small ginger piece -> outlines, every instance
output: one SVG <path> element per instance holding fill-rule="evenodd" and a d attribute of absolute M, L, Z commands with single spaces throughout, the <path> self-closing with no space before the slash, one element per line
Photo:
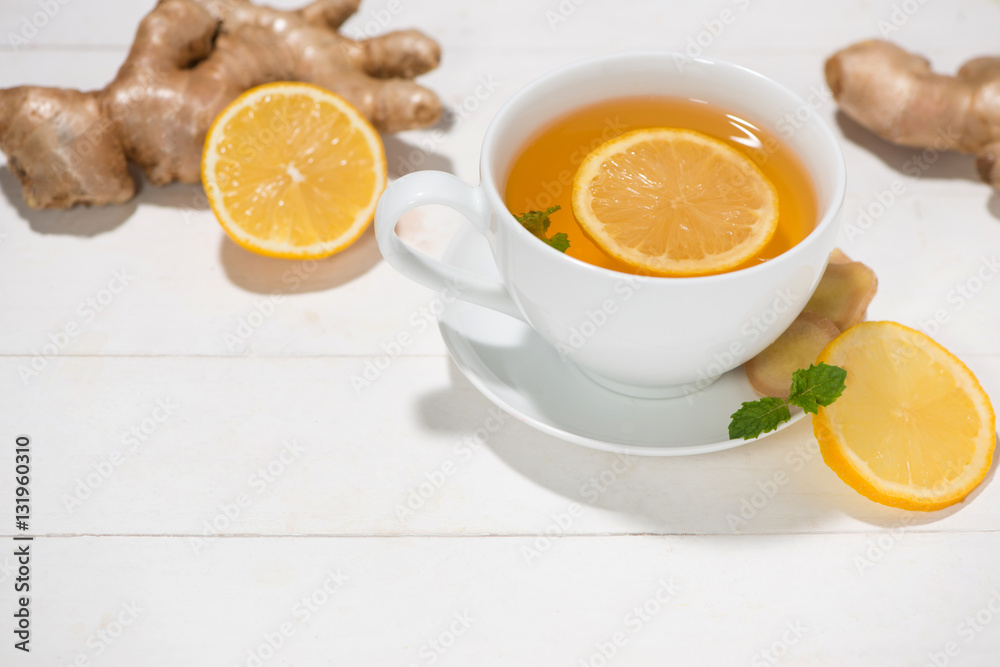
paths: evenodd
<path fill-rule="evenodd" d="M 8 157 L 8 167 L 20 180 L 26 204 L 34 208 L 67 208 L 77 204 L 103 205 L 128 201 L 137 188 L 127 166 L 131 163 L 141 168 L 152 185 L 199 181 L 201 156 L 206 134 L 214 118 L 242 92 L 262 84 L 277 81 L 303 81 L 327 88 L 349 101 L 381 131 L 392 132 L 430 126 L 438 120 L 443 110 L 438 96 L 410 80 L 436 67 L 441 57 L 438 43 L 416 31 L 406 29 L 355 42 L 336 31 L 357 9 L 361 0 L 317 0 L 297 11 L 254 5 L 247 0 L 161 0 L 140 23 L 132 48 L 114 80 L 102 90 L 83 92 L 68 89 L 24 86 L 0 90 L 0 148 Z M 237 150 L 259 150 L 259 145 L 237 147 Z M 267 143 L 263 134 L 257 144 Z"/>
<path fill-rule="evenodd" d="M 828 260 L 829 264 L 841 264 L 850 263 L 853 261 L 839 248 L 834 248 Z"/>
<path fill-rule="evenodd" d="M 796 370 L 807 368 L 814 363 L 823 348 L 843 331 L 865 319 L 866 310 L 877 290 L 877 279 L 874 272 L 862 263 L 854 261 L 836 247 L 831 254 L 827 267 L 813 295 L 804 310 L 785 332 L 768 347 L 745 364 L 745 372 L 752 387 L 760 396 L 788 397 L 793 374 Z"/>
<path fill-rule="evenodd" d="M 852 261 L 839 250 L 835 250 L 814 293 L 804 309 L 821 315 L 834 323 L 839 330 L 843 331 L 864 320 L 867 309 L 877 290 L 877 278 L 873 270 L 863 263 Z"/>
<path fill-rule="evenodd" d="M 812 312 L 803 311 L 792 323 L 771 345 L 746 363 L 744 367 L 746 375 L 754 391 L 761 396 L 771 396 L 785 399 L 789 397 L 793 374 L 797 370 L 807 368 L 815 362 L 820 353 L 827 344 L 839 335 L 840 331 L 835 324 L 826 318 Z"/>
<path fill-rule="evenodd" d="M 977 155 L 977 167 L 981 178 L 995 188 L 1000 188 L 1000 57 L 980 57 L 966 62 L 953 77 L 932 72 L 927 60 L 886 41 L 866 40 L 852 45 L 834 54 L 825 63 L 825 79 L 842 111 L 854 120 L 884 139 L 903 145 L 971 153 Z"/>

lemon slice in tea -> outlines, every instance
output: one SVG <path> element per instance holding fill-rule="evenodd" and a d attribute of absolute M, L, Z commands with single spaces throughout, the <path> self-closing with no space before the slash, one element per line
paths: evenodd
<path fill-rule="evenodd" d="M 750 158 L 723 142 L 691 129 L 657 128 L 632 131 L 602 144 L 583 160 L 573 181 L 573 212 L 582 229 L 604 252 L 642 273 L 670 276 L 694 276 L 721 273 L 738 267 L 758 254 L 774 236 L 778 222 L 778 196 L 775 187 Z"/>

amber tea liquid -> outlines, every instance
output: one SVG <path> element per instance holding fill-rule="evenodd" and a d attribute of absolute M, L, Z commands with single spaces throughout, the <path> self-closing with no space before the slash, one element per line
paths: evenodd
<path fill-rule="evenodd" d="M 735 270 L 763 262 L 779 255 L 803 240 L 817 224 L 817 205 L 814 187 L 805 167 L 796 155 L 777 137 L 749 119 L 740 118 L 714 106 L 689 99 L 645 96 L 610 100 L 576 110 L 544 128 L 524 146 L 512 166 L 506 182 L 505 202 L 514 215 L 559 205 L 562 209 L 552 216 L 548 234 L 566 232 L 570 241 L 569 255 L 595 265 L 634 274 L 634 269 L 606 255 L 586 237 L 572 214 L 572 182 L 577 169 L 587 154 L 604 142 L 629 131 L 645 128 L 668 127 L 693 129 L 723 141 L 752 159 L 777 189 L 779 200 L 779 221 L 775 236 L 763 250 Z"/>

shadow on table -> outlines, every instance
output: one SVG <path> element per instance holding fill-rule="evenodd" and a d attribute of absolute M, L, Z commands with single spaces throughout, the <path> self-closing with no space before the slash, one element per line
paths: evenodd
<path fill-rule="evenodd" d="M 886 166 L 903 175 L 912 176 L 918 171 L 921 178 L 942 179 L 960 179 L 981 182 L 975 167 L 975 160 L 973 156 L 950 151 L 937 151 L 930 149 L 897 145 L 883 139 L 859 124 L 839 110 L 836 114 L 836 121 L 844 137 L 849 141 L 864 148 L 882 161 Z"/>
<path fill-rule="evenodd" d="M 485 445 L 518 474 L 564 497 L 568 502 L 639 517 L 649 521 L 649 532 L 707 534 L 761 533 L 774 534 L 822 531 L 824 524 L 834 523 L 845 514 L 876 527 L 896 530 L 936 522 L 962 510 L 968 503 L 933 513 L 909 512 L 879 505 L 861 496 L 844 484 L 822 461 L 808 419 L 800 421 L 780 433 L 743 447 L 716 453 L 681 457 L 627 457 L 593 450 L 549 436 L 511 418 Z M 452 435 L 456 441 L 478 430 L 492 404 L 469 383 L 453 363 L 449 388 L 422 397 L 418 411 L 427 428 Z M 986 482 L 969 497 L 971 501 L 986 487 Z M 986 480 L 992 480 L 997 462 Z"/>
<path fill-rule="evenodd" d="M 0 171 L 0 190 L 15 210 L 19 218 L 27 222 L 34 231 L 41 234 L 57 234 L 90 237 L 113 230 L 130 218 L 137 209 L 139 201 L 137 197 L 122 205 L 103 207 L 77 207 L 65 210 L 39 210 L 28 207 L 23 197 L 20 183 L 11 171 L 5 166 Z"/>
<path fill-rule="evenodd" d="M 93 237 L 116 229 L 132 217 L 141 205 L 175 208 L 179 210 L 181 223 L 189 220 L 192 213 L 210 210 L 201 184 L 174 183 L 163 186 L 153 186 L 148 183 L 140 170 L 132 165 L 130 171 L 137 185 L 136 196 L 124 204 L 92 207 L 80 206 L 64 210 L 39 210 L 28 207 L 24 200 L 20 183 L 11 171 L 5 166 L 0 169 L 0 190 L 16 211 L 17 215 L 38 233 Z M 454 166 L 449 158 L 391 135 L 383 135 L 389 175 L 395 178 L 416 170 L 431 169 L 454 172 Z M 450 128 L 452 121 L 446 116 L 433 129 L 445 132 Z M 323 280 L 315 280 L 317 285 Z"/>
<path fill-rule="evenodd" d="M 382 259 L 371 226 L 351 246 L 333 256 L 320 260 L 291 260 L 262 256 L 239 247 L 227 235 L 222 237 L 219 250 L 220 260 L 227 277 L 233 284 L 249 292 L 260 294 L 290 294 L 320 291 L 341 286 L 363 275 L 373 268 Z"/>
<path fill-rule="evenodd" d="M 63 210 L 39 210 L 28 207 L 24 200 L 20 183 L 7 167 L 0 168 L 0 189 L 16 211 L 19 217 L 27 222 L 34 231 L 43 234 L 56 234 L 91 237 L 114 230 L 131 218 L 141 205 L 178 209 L 178 224 L 190 222 L 192 214 L 209 209 L 201 184 L 173 183 L 163 186 L 153 186 L 148 183 L 139 169 L 132 167 L 130 171 L 137 185 L 136 195 L 124 204 L 101 206 L 79 206 Z"/>
<path fill-rule="evenodd" d="M 391 178 L 398 178 L 412 172 L 422 170 L 436 170 L 454 173 L 454 165 L 450 158 L 435 152 L 429 152 L 422 147 L 407 142 L 393 135 L 384 135 L 382 138 L 385 149 L 388 173 Z M 433 129 L 445 128 L 443 120 Z M 434 144 L 433 140 L 429 140 L 430 146 Z"/>
<path fill-rule="evenodd" d="M 989 200 L 987 208 L 991 215 L 1000 222 L 1000 192 L 994 191 Z"/>
<path fill-rule="evenodd" d="M 951 516 L 961 511 L 972 503 L 991 483 L 995 475 L 999 460 L 994 456 L 991 466 L 984 479 L 963 502 L 948 508 L 931 512 L 915 512 L 903 510 L 899 510 L 869 501 L 858 494 L 854 494 L 842 507 L 843 511 L 858 520 L 889 528 L 898 528 L 902 525 L 907 526 L 915 526 L 933 523 Z"/>
<path fill-rule="evenodd" d="M 262 294 L 285 294 L 320 291 L 341 286 L 365 274 L 381 260 L 371 226 L 353 245 L 332 257 L 323 260 L 298 262 L 261 256 L 240 248 L 226 236 L 222 237 L 219 254 L 226 276 L 235 285 L 250 292 Z M 95 207 L 78 206 L 67 210 L 36 210 L 28 207 L 23 198 L 20 184 L 8 168 L 0 168 L 0 189 L 21 217 L 38 233 L 91 237 L 115 230 L 133 216 L 141 204 L 178 209 L 178 224 L 191 223 L 193 214 L 209 211 L 209 207 L 201 185 L 177 183 L 156 187 L 148 184 L 139 169 L 131 169 L 138 186 L 137 195 L 126 204 Z M 383 137 L 390 174 L 396 176 L 418 169 L 435 169 L 453 172 L 453 165 L 449 158 L 423 149 L 394 136 L 388 135 Z M 443 131 L 448 129 L 450 123 L 444 118 L 437 127 Z"/>
<path fill-rule="evenodd" d="M 938 152 L 933 150 L 925 156 L 925 149 L 897 145 L 882 139 L 851 119 L 839 110 L 836 115 L 836 121 L 844 137 L 853 143 L 861 146 L 881 160 L 884 164 L 898 173 L 912 177 L 918 171 L 921 178 L 940 179 L 959 179 L 982 183 L 981 179 L 976 169 L 974 156 L 955 152 Z M 1000 220 L 1000 192 L 994 190 L 989 196 L 987 210 L 995 219 Z"/>

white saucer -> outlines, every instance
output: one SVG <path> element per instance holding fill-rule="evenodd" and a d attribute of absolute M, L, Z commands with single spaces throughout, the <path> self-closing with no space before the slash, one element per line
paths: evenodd
<path fill-rule="evenodd" d="M 439 317 L 439 328 L 452 358 L 469 381 L 497 406 L 537 429 L 570 442 L 605 451 L 635 455 L 662 456 L 698 454 L 722 450 L 753 442 L 728 439 L 729 416 L 745 401 L 757 400 L 741 368 L 734 369 L 700 392 L 684 397 L 669 399 L 642 399 L 625 396 L 596 384 L 572 364 L 563 363 L 557 351 L 521 321 L 495 311 L 463 301 L 453 301 Z M 445 261 L 488 278 L 498 277 L 487 241 L 464 224 L 444 254 Z M 798 410 L 778 431 L 801 419 L 805 414 Z"/>

